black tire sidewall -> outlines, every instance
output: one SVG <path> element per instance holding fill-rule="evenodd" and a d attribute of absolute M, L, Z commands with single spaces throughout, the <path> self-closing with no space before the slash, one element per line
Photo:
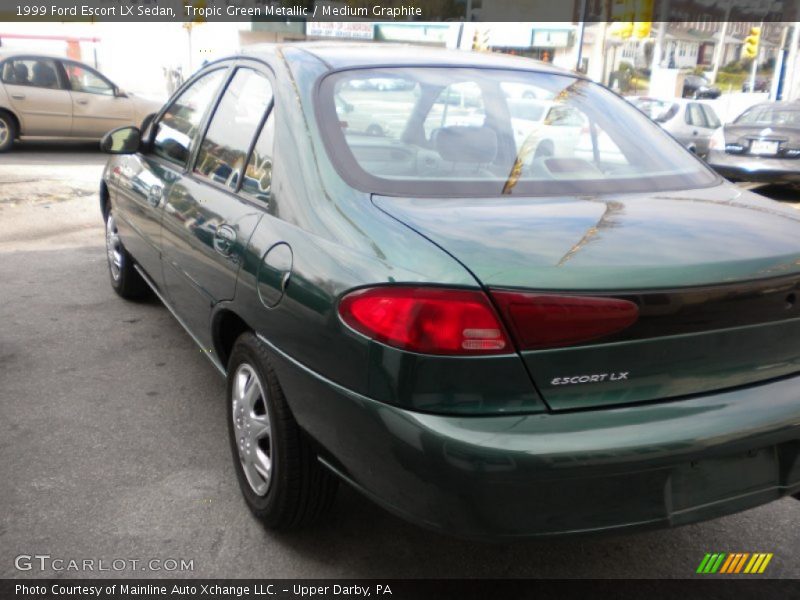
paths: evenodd
<path fill-rule="evenodd" d="M 128 275 L 128 270 L 131 268 L 130 263 L 130 257 L 120 241 L 121 257 L 120 272 L 118 280 L 114 278 L 112 273 L 110 261 L 108 254 L 108 247 L 106 247 L 106 253 L 108 272 L 112 288 L 119 293 L 123 293 L 126 288 L 126 279 Z M 106 224 L 108 219 L 108 218 L 112 216 L 113 212 L 110 208 L 106 217 Z"/>
<path fill-rule="evenodd" d="M 150 288 L 142 277 L 136 270 L 134 266 L 135 262 L 133 258 L 125 248 L 123 243 L 120 241 L 121 258 L 120 273 L 119 279 L 115 280 L 111 271 L 111 266 L 108 256 L 108 250 L 106 246 L 106 256 L 109 278 L 112 288 L 119 296 L 127 300 L 141 300 L 149 297 L 151 293 Z M 109 217 L 114 211 L 110 208 L 105 217 L 106 224 Z"/>

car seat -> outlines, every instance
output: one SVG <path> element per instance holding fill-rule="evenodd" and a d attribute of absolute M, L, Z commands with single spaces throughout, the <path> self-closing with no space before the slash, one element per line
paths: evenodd
<path fill-rule="evenodd" d="M 14 63 L 13 68 L 13 82 L 19 84 L 29 84 L 29 73 L 28 69 L 26 65 L 22 63 Z"/>
<path fill-rule="evenodd" d="M 45 63 L 38 62 L 33 65 L 33 74 L 32 83 L 40 87 L 53 88 L 57 87 L 58 80 L 53 68 Z"/>

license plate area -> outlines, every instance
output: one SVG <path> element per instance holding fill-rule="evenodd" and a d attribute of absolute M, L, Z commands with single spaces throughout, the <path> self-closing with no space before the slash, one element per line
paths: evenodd
<path fill-rule="evenodd" d="M 678 511 L 701 506 L 737 496 L 741 496 L 776 487 L 780 482 L 779 463 L 774 446 L 762 449 L 746 451 L 726 457 L 697 460 L 676 468 L 671 472 L 670 479 L 673 510 Z"/>
<path fill-rule="evenodd" d="M 750 153 L 756 155 L 773 156 L 778 153 L 779 146 L 779 142 L 775 141 L 753 140 L 752 139 L 750 147 Z"/>

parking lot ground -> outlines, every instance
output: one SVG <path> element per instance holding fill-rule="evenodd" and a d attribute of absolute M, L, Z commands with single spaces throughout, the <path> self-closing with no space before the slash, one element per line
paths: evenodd
<path fill-rule="evenodd" d="M 706 552 L 773 552 L 767 576 L 800 578 L 800 538 L 797 534 L 800 501 L 786 499 L 746 512 L 702 524 L 637 534 L 498 544 L 463 541 L 428 532 L 393 517 L 343 485 L 329 520 L 317 529 L 278 535 L 265 531 L 247 510 L 237 490 L 226 434 L 223 381 L 167 310 L 157 302 L 127 303 L 116 296 L 109 286 L 96 190 L 104 158 L 90 146 L 68 147 L 39 144 L 0 157 L 0 505 L 0 577 L 66 576 L 325 577 L 377 578 L 430 577 L 552 577 L 639 578 L 692 576 Z M 88 573 L 15 570 L 14 558 L 21 554 L 44 554 L 63 559 L 181 559 L 193 561 L 193 572 L 127 570 Z M 23 176 L 40 191 L 32 193 L 18 183 Z"/>

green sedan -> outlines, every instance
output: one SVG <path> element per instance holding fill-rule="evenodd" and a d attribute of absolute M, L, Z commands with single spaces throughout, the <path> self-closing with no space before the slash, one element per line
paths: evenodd
<path fill-rule="evenodd" d="M 800 213 L 727 183 L 625 100 L 584 78 L 524 58 L 375 44 L 294 44 L 264 47 L 210 64 L 194 75 L 144 128 L 115 129 L 101 143 L 111 156 L 100 185 L 111 285 L 125 299 L 156 293 L 227 381 L 226 411 L 233 463 L 246 504 L 269 528 L 288 529 L 310 524 L 327 513 L 343 480 L 391 511 L 425 527 L 465 537 L 500 539 L 672 526 L 729 514 L 800 492 Z M 510 109 L 521 95 L 549 108 L 546 118 L 529 120 Z M 353 116 L 370 114 L 370 132 Z"/>

